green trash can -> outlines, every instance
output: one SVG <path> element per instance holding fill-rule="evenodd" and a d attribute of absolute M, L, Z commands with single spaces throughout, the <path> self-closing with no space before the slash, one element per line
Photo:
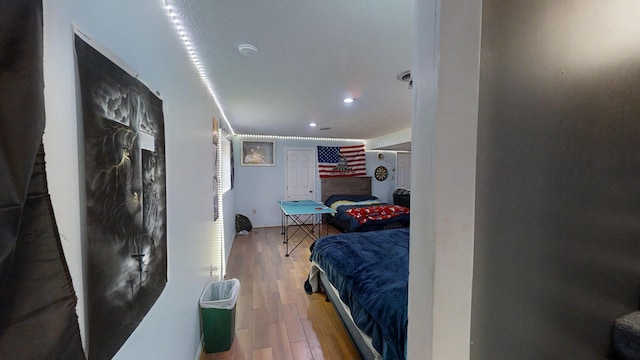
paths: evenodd
<path fill-rule="evenodd" d="M 211 353 L 227 351 L 231 348 L 233 342 L 235 331 L 235 318 L 237 297 L 240 289 L 240 284 L 239 279 L 234 279 L 212 282 L 207 285 L 203 291 L 199 301 L 200 307 L 202 333 L 204 341 L 204 348 L 206 353 Z"/>

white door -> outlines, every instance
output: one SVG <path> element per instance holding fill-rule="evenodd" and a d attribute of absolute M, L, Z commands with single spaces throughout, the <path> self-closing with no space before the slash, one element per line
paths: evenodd
<path fill-rule="evenodd" d="M 411 189 L 411 153 L 397 153 L 397 172 L 396 187 L 401 188 L 407 189 Z"/>
<path fill-rule="evenodd" d="M 315 182 L 316 168 L 315 153 L 314 149 L 286 149 L 286 200 L 315 200 Z"/>

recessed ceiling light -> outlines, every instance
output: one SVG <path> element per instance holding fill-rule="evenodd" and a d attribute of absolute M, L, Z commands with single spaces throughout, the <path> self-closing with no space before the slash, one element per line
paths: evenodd
<path fill-rule="evenodd" d="M 350 97 L 346 98 L 342 101 L 345 103 L 353 103 L 354 101 L 354 99 L 352 98 L 348 98 Z"/>
<path fill-rule="evenodd" d="M 312 122 L 308 124 L 310 125 L 308 126 L 312 127 L 316 127 L 318 125 L 314 122 Z"/>
<path fill-rule="evenodd" d="M 257 47 L 251 44 L 243 44 L 239 45 L 238 50 L 243 56 L 254 56 L 256 55 L 258 51 Z"/>

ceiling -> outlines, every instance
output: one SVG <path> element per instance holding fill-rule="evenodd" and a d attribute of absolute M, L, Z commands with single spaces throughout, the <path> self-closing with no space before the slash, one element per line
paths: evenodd
<path fill-rule="evenodd" d="M 245 134 L 371 139 L 411 127 L 411 91 L 407 83 L 396 79 L 399 74 L 410 69 L 412 59 L 413 29 L 412 0 L 375 1 L 366 0 L 166 0 L 187 34 L 202 67 L 201 71 L 210 81 L 218 102 L 235 133 Z M 243 56 L 238 49 L 241 44 L 253 44 L 258 50 L 254 56 Z M 343 102 L 344 97 L 352 97 L 356 100 L 349 105 Z M 309 127 L 310 122 L 318 123 L 316 127 Z"/>

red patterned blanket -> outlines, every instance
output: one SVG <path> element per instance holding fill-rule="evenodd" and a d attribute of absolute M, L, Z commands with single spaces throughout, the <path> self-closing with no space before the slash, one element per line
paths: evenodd
<path fill-rule="evenodd" d="M 410 209 L 402 206 L 396 205 L 373 205 L 375 206 L 353 208 L 346 210 L 346 213 L 356 218 L 361 225 L 362 225 L 371 220 L 380 220 L 387 219 L 406 214 L 409 214 Z"/>

